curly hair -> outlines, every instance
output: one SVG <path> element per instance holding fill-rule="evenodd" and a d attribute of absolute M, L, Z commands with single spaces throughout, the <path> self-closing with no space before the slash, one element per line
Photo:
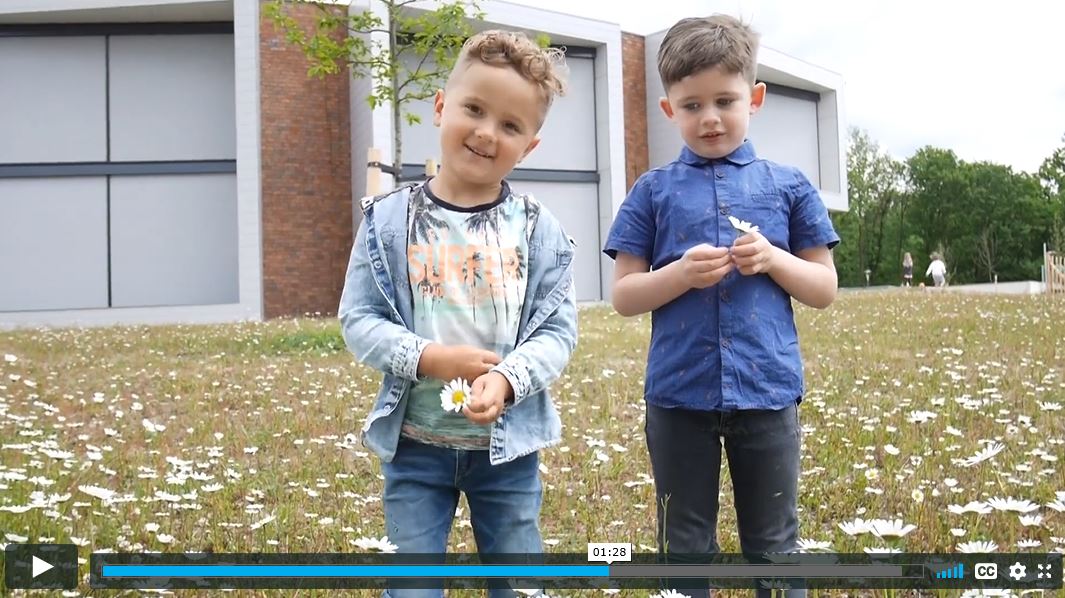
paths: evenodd
<path fill-rule="evenodd" d="M 555 97 L 564 95 L 566 90 L 565 76 L 567 69 L 564 56 L 564 51 L 558 48 L 542 48 L 522 32 L 495 30 L 489 30 L 475 34 L 465 42 L 452 71 L 449 81 L 475 61 L 494 66 L 511 68 L 539 88 L 545 110 L 551 105 Z"/>

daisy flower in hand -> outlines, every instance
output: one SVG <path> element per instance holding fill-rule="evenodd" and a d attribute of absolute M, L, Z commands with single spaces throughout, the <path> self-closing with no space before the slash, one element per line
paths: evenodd
<path fill-rule="evenodd" d="M 731 215 L 728 218 L 733 227 L 738 230 L 745 233 L 751 233 L 759 231 L 759 227 L 749 222 L 744 221 Z"/>
<path fill-rule="evenodd" d="M 464 379 L 456 378 L 445 385 L 440 394 L 441 406 L 445 411 L 460 412 L 462 409 L 470 400 L 471 389 L 469 385 Z"/>

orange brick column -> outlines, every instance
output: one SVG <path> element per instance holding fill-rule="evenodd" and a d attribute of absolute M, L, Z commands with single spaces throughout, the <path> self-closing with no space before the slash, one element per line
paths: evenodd
<path fill-rule="evenodd" d="M 264 315 L 268 318 L 316 313 L 335 316 L 352 241 L 351 157 L 349 119 L 349 85 L 347 71 L 322 79 L 307 77 L 308 61 L 300 50 L 288 44 L 270 20 L 263 15 L 260 25 L 262 239 Z M 305 24 L 312 24 L 317 8 L 305 4 L 292 13 Z"/>

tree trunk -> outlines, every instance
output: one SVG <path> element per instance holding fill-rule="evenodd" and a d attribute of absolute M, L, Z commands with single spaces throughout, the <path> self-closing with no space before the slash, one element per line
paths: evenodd
<path fill-rule="evenodd" d="M 402 121 L 401 106 L 398 97 L 394 97 L 391 103 L 392 113 L 393 157 L 392 165 L 395 170 L 393 188 L 398 187 L 402 168 Z M 394 5 L 389 6 L 389 51 L 394 58 L 397 45 L 397 18 L 399 14 L 399 8 Z M 391 87 L 393 91 L 399 89 L 398 73 L 399 73 L 398 65 L 393 65 L 391 73 Z"/>

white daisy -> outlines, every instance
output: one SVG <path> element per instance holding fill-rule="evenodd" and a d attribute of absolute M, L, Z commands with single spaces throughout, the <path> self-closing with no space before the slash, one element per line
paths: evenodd
<path fill-rule="evenodd" d="M 1023 539 L 1017 542 L 1018 548 L 1025 549 L 1030 548 L 1034 548 L 1038 547 L 1042 545 L 1042 541 L 1031 539 Z"/>
<path fill-rule="evenodd" d="M 830 542 L 826 541 L 819 541 L 808 539 L 800 538 L 797 543 L 798 549 L 803 552 L 831 551 L 832 547 Z"/>
<path fill-rule="evenodd" d="M 842 531 L 850 536 L 853 536 L 868 533 L 872 531 L 871 522 L 859 518 L 857 518 L 850 522 L 839 523 L 838 526 Z"/>
<path fill-rule="evenodd" d="M 460 412 L 464 406 L 468 404 L 470 399 L 471 390 L 469 385 L 464 379 L 456 378 L 444 386 L 440 394 L 441 406 L 445 411 Z"/>
<path fill-rule="evenodd" d="M 1062 405 L 1060 403 L 1052 402 L 1045 402 L 1039 401 L 1038 403 L 1041 410 L 1046 411 L 1057 411 L 1062 409 Z"/>
<path fill-rule="evenodd" d="M 992 541 L 972 541 L 960 543 L 956 546 L 957 552 L 968 553 L 987 553 L 994 552 L 998 549 L 998 545 Z"/>
<path fill-rule="evenodd" d="M 729 214 L 728 218 L 733 227 L 738 230 L 745 233 L 751 233 L 759 231 L 759 227 L 749 222 L 744 221 Z"/>
<path fill-rule="evenodd" d="M 1042 524 L 1043 519 L 1042 515 L 1037 514 L 1035 515 L 1020 515 L 1019 520 L 1020 524 L 1025 527 L 1038 526 Z"/>
<path fill-rule="evenodd" d="M 5 362 L 12 363 L 16 362 L 18 358 L 15 355 L 11 354 L 5 354 L 4 357 Z"/>
<path fill-rule="evenodd" d="M 254 530 L 260 529 L 265 525 L 275 520 L 277 515 L 269 515 L 263 519 L 253 524 L 249 525 L 249 529 Z"/>
<path fill-rule="evenodd" d="M 1016 499 L 1009 497 L 1004 499 L 996 497 L 993 497 L 988 500 L 988 504 L 994 509 L 1002 511 L 1014 511 L 1020 513 L 1027 513 L 1039 508 L 1039 505 L 1028 500 L 1024 499 Z"/>
<path fill-rule="evenodd" d="M 907 422 L 921 424 L 927 422 L 938 417 L 938 413 L 922 410 L 918 410 L 916 411 L 912 411 L 907 418 Z"/>
<path fill-rule="evenodd" d="M 963 506 L 953 504 L 948 506 L 948 511 L 952 513 L 961 515 L 970 512 L 981 514 L 981 515 L 990 513 L 993 509 L 986 503 L 979 501 L 972 501 Z"/>
<path fill-rule="evenodd" d="M 107 501 L 115 497 L 117 493 L 108 489 L 90 485 L 79 485 L 78 489 L 82 492 L 99 499 Z"/>
<path fill-rule="evenodd" d="M 19 514 L 27 512 L 35 508 L 38 508 L 39 505 L 29 504 L 31 505 L 8 505 L 0 506 L 0 512 L 9 512 Z"/>
<path fill-rule="evenodd" d="M 888 444 L 883 447 L 885 452 L 893 456 L 898 455 L 902 452 L 900 449 L 891 444 Z"/>
<path fill-rule="evenodd" d="M 951 528 L 950 533 L 955 537 L 961 537 L 965 535 L 967 533 L 965 529 L 957 528 Z"/>
<path fill-rule="evenodd" d="M 1065 512 L 1065 502 L 1059 499 L 1046 504 L 1047 507 L 1058 512 Z"/>
<path fill-rule="evenodd" d="M 390 542 L 387 536 L 384 536 L 379 539 L 363 537 L 353 540 L 348 540 L 352 545 L 365 550 L 387 553 L 395 553 L 398 547 Z"/>
<path fill-rule="evenodd" d="M 972 456 L 964 459 L 951 460 L 956 464 L 965 467 L 971 467 L 989 459 L 1001 452 L 1006 446 L 1001 443 L 995 442 L 989 444 Z"/>
<path fill-rule="evenodd" d="M 649 598 L 690 598 L 690 596 L 681 593 L 673 589 L 665 589 L 660 592 L 655 594 L 651 594 Z"/>
<path fill-rule="evenodd" d="M 899 549 L 888 547 L 866 547 L 862 550 L 868 554 L 898 554 L 903 552 Z"/>
<path fill-rule="evenodd" d="M 910 524 L 904 524 L 901 519 L 888 520 L 876 519 L 870 522 L 872 533 L 879 537 L 902 537 L 917 529 L 916 525 Z"/>

